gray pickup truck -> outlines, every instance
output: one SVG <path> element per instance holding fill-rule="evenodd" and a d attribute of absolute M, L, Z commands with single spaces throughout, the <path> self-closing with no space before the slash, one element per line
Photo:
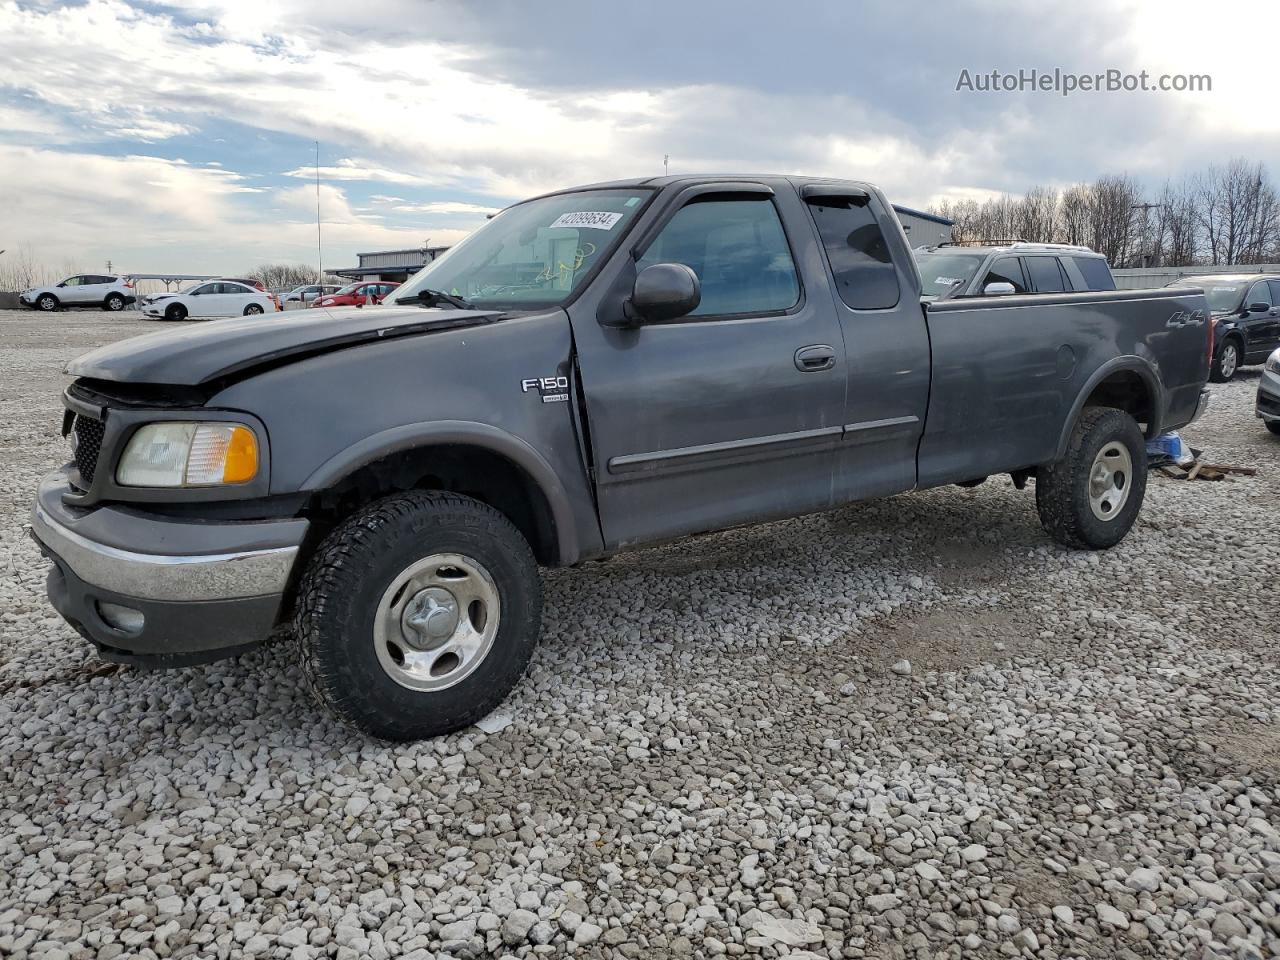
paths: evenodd
<path fill-rule="evenodd" d="M 52 565 L 47 589 L 54 607 L 108 659 L 162 667 L 237 654 L 277 633 L 292 634 L 314 693 L 341 718 L 385 739 L 414 739 L 464 727 L 495 707 L 520 679 L 540 632 L 540 565 L 566 565 L 689 534 L 829 509 L 850 501 L 1011 473 L 1019 488 L 1031 478 L 1045 531 L 1070 547 L 1110 548 L 1132 527 L 1146 491 L 1145 436 L 1189 424 L 1204 404 L 1210 334 L 1203 293 L 1190 289 L 1011 295 L 922 304 L 920 277 L 903 232 L 883 195 L 868 184 L 802 177 L 680 177 L 615 182 L 555 192 L 511 206 L 414 277 L 381 307 L 222 320 L 155 333 L 99 349 L 69 364 L 63 424 L 74 460 L 40 485 L 31 527 Z"/>

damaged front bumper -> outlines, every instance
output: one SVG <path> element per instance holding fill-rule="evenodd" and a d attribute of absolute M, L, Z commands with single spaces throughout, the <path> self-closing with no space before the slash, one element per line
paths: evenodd
<path fill-rule="evenodd" d="M 71 490 L 63 474 L 52 475 L 41 484 L 31 518 L 31 534 L 52 564 L 47 587 L 50 601 L 58 612 L 108 659 L 155 666 L 174 666 L 234 655 L 265 640 L 276 624 L 308 522 L 300 519 L 242 522 L 185 522 L 125 507 L 101 507 L 85 511 L 67 505 L 62 498 Z"/>

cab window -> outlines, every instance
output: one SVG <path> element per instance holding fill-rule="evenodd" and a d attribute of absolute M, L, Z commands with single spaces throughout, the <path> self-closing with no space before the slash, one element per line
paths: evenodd
<path fill-rule="evenodd" d="M 637 263 L 637 272 L 654 263 L 674 262 L 688 265 L 700 279 L 701 304 L 689 317 L 704 317 L 784 312 L 798 303 L 800 287 L 791 252 L 776 209 L 770 199 L 726 199 L 713 195 L 693 200 L 670 219 Z"/>
<path fill-rule="evenodd" d="M 892 307 L 899 301 L 899 287 L 897 273 L 880 225 L 876 220 L 866 197 L 824 197 L 808 201 L 808 206 L 823 244 L 839 296 L 851 309 L 880 309 Z"/>

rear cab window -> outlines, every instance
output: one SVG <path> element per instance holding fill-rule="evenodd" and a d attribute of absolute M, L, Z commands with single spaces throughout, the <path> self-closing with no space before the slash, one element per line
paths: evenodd
<path fill-rule="evenodd" d="M 826 253 L 838 295 L 850 309 L 881 309 L 893 307 L 899 302 L 900 292 L 897 272 L 882 231 L 865 196 L 825 197 L 810 199 L 807 203 Z"/>

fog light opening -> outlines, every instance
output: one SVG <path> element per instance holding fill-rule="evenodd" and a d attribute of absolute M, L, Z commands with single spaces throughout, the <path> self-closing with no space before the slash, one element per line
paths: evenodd
<path fill-rule="evenodd" d="M 145 623 L 145 616 L 141 611 L 121 605 L 99 601 L 96 605 L 98 613 L 107 624 L 117 630 L 130 634 L 137 634 L 141 631 Z"/>

